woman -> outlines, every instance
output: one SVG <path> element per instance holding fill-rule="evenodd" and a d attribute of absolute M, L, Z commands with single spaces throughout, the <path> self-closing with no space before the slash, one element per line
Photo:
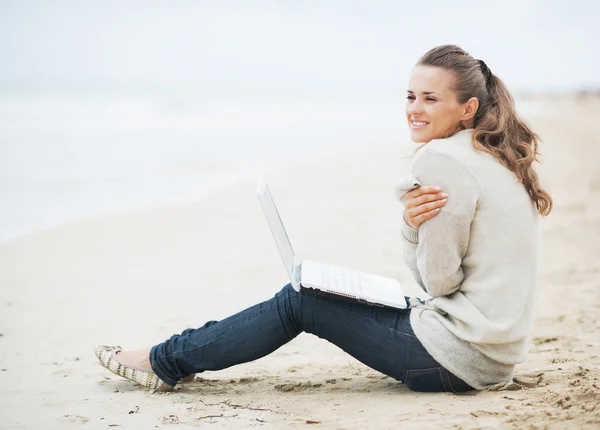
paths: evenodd
<path fill-rule="evenodd" d="M 170 390 L 179 380 L 207 370 L 218 370 L 265 356 L 304 332 L 312 333 L 335 344 L 368 366 L 405 383 L 410 390 L 464 392 L 511 380 L 515 364 L 525 360 L 536 283 L 538 214 L 547 215 L 553 206 L 550 196 L 541 188 L 532 164 L 536 161 L 538 137 L 516 116 L 513 99 L 500 79 L 493 75 L 483 61 L 476 60 L 457 46 L 439 46 L 425 54 L 413 70 L 409 84 L 406 115 L 413 141 L 423 144 L 412 160 L 411 175 L 405 179 L 403 244 L 404 259 L 419 284 L 432 298 L 424 302 L 407 298 L 409 309 L 401 310 L 374 307 L 296 291 L 288 284 L 272 298 L 221 321 L 211 321 L 198 329 L 189 329 L 151 348 L 126 352 L 117 347 L 99 346 L 95 351 L 101 363 L 115 373 L 151 389 Z"/>

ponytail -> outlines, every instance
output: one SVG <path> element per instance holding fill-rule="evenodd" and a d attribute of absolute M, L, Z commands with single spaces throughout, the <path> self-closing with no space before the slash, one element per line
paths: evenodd
<path fill-rule="evenodd" d="M 482 114 L 476 119 L 473 140 L 475 148 L 491 154 L 497 158 L 503 165 L 515 173 L 519 181 L 523 184 L 540 214 L 546 216 L 551 212 L 553 202 L 551 196 L 541 187 L 537 172 L 533 169 L 533 163 L 538 161 L 539 136 L 530 129 L 517 115 L 513 99 L 505 85 L 497 76 L 491 75 L 488 83 L 489 99 L 487 106 L 480 110 Z"/>

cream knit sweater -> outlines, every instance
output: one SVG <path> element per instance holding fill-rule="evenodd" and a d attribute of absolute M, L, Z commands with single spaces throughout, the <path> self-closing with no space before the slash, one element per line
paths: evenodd
<path fill-rule="evenodd" d="M 441 365 L 476 389 L 483 389 L 494 384 L 512 380 L 514 365 L 526 359 L 538 268 L 538 214 L 526 190 L 513 173 L 499 163 L 493 156 L 475 149 L 472 144 L 472 130 L 464 130 L 447 139 L 434 140 L 420 148 L 411 163 L 412 174 L 404 178 L 401 188 L 406 192 L 417 184 L 439 186 L 449 194 L 448 201 L 437 216 L 425 222 L 417 231 L 405 224 L 403 230 L 403 256 L 417 282 L 433 298 L 424 304 L 412 307 L 410 321 L 416 335 L 426 349 Z"/>

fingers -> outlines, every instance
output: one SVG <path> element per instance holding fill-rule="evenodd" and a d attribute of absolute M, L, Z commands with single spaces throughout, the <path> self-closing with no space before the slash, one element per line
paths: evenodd
<path fill-rule="evenodd" d="M 441 198 L 443 199 L 436 200 L 428 203 L 424 203 L 416 206 L 406 208 L 406 212 L 409 218 L 412 219 L 417 217 L 424 213 L 429 212 L 436 209 L 439 209 L 447 203 L 447 198 Z"/>
<path fill-rule="evenodd" d="M 412 197 L 407 194 L 406 203 L 406 208 L 412 208 L 416 207 L 433 202 L 446 199 L 446 201 L 448 196 L 447 193 L 435 192 L 437 193 L 425 193 L 421 195 Z"/>
<path fill-rule="evenodd" d="M 407 199 L 411 198 L 415 198 L 420 196 L 424 194 L 435 194 L 441 192 L 441 188 L 437 186 L 421 186 L 419 187 L 414 189 L 410 191 L 405 195 Z"/>
<path fill-rule="evenodd" d="M 418 228 L 422 223 L 428 220 L 436 215 L 440 212 L 440 208 L 436 208 L 421 214 L 413 218 L 410 218 L 411 222 L 412 225 L 413 223 L 414 228 Z"/>
<path fill-rule="evenodd" d="M 406 194 L 406 203 L 404 217 L 408 225 L 414 228 L 418 228 L 422 223 L 435 216 L 439 213 L 441 209 L 447 202 L 448 194 L 441 192 L 441 188 L 436 186 L 422 186 L 411 191 Z"/>

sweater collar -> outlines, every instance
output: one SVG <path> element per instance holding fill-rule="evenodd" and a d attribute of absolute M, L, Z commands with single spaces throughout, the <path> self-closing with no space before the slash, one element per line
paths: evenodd
<path fill-rule="evenodd" d="M 474 129 L 464 129 L 447 138 L 447 140 L 465 147 L 470 147 L 472 144 L 472 140 Z"/>

